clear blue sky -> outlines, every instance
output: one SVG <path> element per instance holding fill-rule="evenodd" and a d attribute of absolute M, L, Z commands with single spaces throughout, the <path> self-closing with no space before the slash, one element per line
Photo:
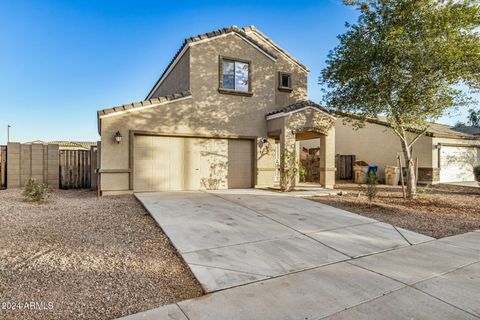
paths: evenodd
<path fill-rule="evenodd" d="M 188 1 L 56 0 L 2 0 L 0 7 L 0 145 L 6 142 L 6 124 L 12 124 L 10 141 L 51 140 L 97 140 L 96 110 L 144 99 L 147 94 L 185 38 L 194 35 L 233 25 L 241 26 L 254 25 L 310 68 L 309 85 L 309 98 L 319 102 L 321 95 L 318 78 L 329 50 L 337 44 L 336 35 L 345 31 L 344 22 L 356 22 L 357 12 L 341 4 L 341 0 L 298 1 L 192 1 Z M 458 119 L 465 119 L 464 115 L 456 118 L 450 117 L 441 120 L 453 124 Z"/>

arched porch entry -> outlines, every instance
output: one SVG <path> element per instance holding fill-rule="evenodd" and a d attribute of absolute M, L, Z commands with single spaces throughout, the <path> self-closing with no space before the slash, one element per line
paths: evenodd
<path fill-rule="evenodd" d="M 276 184 L 282 185 L 287 188 L 296 186 L 299 182 L 300 142 L 305 140 L 318 139 L 320 157 L 319 166 L 319 181 L 320 185 L 326 188 L 333 188 L 335 181 L 335 118 L 326 111 L 325 109 L 311 101 L 303 101 L 267 115 L 267 123 L 268 137 L 276 140 L 276 151 L 277 155 L 275 180 L 276 178 Z"/>

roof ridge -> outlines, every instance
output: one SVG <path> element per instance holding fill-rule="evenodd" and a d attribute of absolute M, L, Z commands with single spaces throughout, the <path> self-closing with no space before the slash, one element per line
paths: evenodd
<path fill-rule="evenodd" d="M 289 57 L 291 59 L 296 63 L 306 70 L 310 70 L 303 64 L 298 60 L 286 51 L 280 46 L 266 35 L 260 30 L 253 25 L 247 27 L 250 31 L 258 33 L 264 40 L 268 42 L 278 50 Z"/>

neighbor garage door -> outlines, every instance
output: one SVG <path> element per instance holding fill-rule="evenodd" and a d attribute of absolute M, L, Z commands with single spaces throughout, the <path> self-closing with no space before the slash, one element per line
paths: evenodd
<path fill-rule="evenodd" d="M 252 162 L 251 140 L 240 140 L 193 138 L 157 136 L 135 136 L 134 159 L 134 190 L 139 191 L 166 191 L 211 189 L 244 188 L 252 186 L 251 170 Z M 246 145 L 250 146 L 248 156 L 243 151 L 247 149 Z M 248 180 L 239 176 L 248 175 Z"/>
<path fill-rule="evenodd" d="M 451 182 L 470 181 L 474 181 L 473 168 L 476 165 L 480 164 L 480 148 L 476 147 L 450 146 L 442 146 L 440 150 L 440 182 Z"/>

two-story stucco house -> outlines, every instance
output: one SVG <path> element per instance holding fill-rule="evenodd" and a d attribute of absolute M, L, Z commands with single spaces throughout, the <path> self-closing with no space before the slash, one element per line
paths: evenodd
<path fill-rule="evenodd" d="M 143 101 L 98 111 L 98 125 L 101 138 L 100 157 L 100 188 L 103 194 L 138 191 L 246 188 L 275 185 L 280 180 L 284 149 L 299 155 L 299 141 L 306 139 L 318 139 L 320 148 L 320 184 L 328 188 L 333 187 L 335 176 L 335 118 L 307 98 L 307 83 L 308 69 L 302 64 L 253 26 L 242 28 L 231 27 L 186 39 L 164 72 Z"/>

